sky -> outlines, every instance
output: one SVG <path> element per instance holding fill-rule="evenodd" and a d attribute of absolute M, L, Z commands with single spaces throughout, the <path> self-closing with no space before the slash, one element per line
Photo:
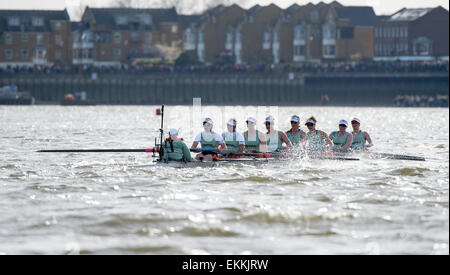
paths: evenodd
<path fill-rule="evenodd" d="M 100 7 L 111 6 L 112 3 L 125 2 L 130 2 L 137 7 L 158 8 L 168 4 L 178 3 L 178 11 L 185 14 L 197 13 L 202 11 L 205 7 L 215 5 L 222 2 L 229 3 L 236 3 L 244 8 L 248 8 L 256 4 L 265 5 L 275 3 L 283 9 L 295 3 L 303 5 L 309 2 L 317 4 L 320 0 L 225 0 L 133 0 L 42 0 L 38 1 L 34 0 L 15 0 L 12 2 L 8 0 L 0 0 L 0 9 L 62 9 L 67 8 L 72 20 L 76 20 L 82 11 L 84 6 L 87 5 L 94 7 Z M 348 6 L 372 6 L 377 15 L 382 15 L 391 14 L 404 7 L 413 8 L 442 6 L 448 10 L 449 6 L 448 0 L 337 0 L 342 4 Z M 326 3 L 332 2 L 332 0 L 322 0 Z"/>

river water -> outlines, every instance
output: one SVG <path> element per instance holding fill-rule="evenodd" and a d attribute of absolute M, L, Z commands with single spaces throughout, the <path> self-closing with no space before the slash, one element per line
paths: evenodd
<path fill-rule="evenodd" d="M 238 130 L 242 132 L 246 116 L 257 117 L 259 130 L 263 130 L 263 117 L 269 113 L 275 116 L 277 129 L 288 130 L 290 115 L 299 114 L 303 124 L 307 116 L 313 115 L 319 120 L 318 127 L 328 133 L 337 129 L 338 119 L 357 117 L 362 120 L 362 129 L 369 132 L 375 144 L 374 151 L 427 157 L 427 162 L 363 159 L 357 162 L 304 160 L 258 165 L 232 165 L 210 168 L 193 168 L 179 169 L 157 166 L 138 169 L 129 166 L 152 163 L 151 155 L 144 153 L 98 153 L 84 154 L 68 153 L 48 154 L 32 152 L 39 149 L 119 148 L 151 148 L 160 126 L 160 117 L 155 114 L 156 106 L 108 106 L 86 107 L 38 106 L 0 106 L 0 254 L 337 254 L 449 254 L 449 109 L 423 108 L 259 107 L 192 107 L 166 106 L 164 129 L 179 128 L 189 147 L 195 134 L 201 130 L 201 118 L 209 116 L 216 122 L 215 130 L 220 133 L 228 118 L 235 117 L 239 120 Z"/>

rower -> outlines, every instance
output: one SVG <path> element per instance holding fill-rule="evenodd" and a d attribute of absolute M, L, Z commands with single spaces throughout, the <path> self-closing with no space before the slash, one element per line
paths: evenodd
<path fill-rule="evenodd" d="M 200 143 L 202 152 L 196 156 L 196 159 L 202 161 L 218 161 L 218 153 L 219 151 L 223 153 L 227 152 L 227 147 L 224 141 L 220 135 L 212 131 L 213 125 L 213 121 L 209 118 L 205 118 L 203 122 L 204 132 L 197 135 L 192 145 L 191 149 L 197 149 L 198 144 Z"/>
<path fill-rule="evenodd" d="M 265 122 L 266 130 L 267 128 L 266 138 L 268 146 L 268 150 L 269 152 L 280 151 L 285 148 L 282 147 L 283 143 L 286 144 L 287 149 L 292 147 L 292 144 L 287 136 L 284 132 L 275 130 L 274 125 L 274 117 L 270 116 L 266 118 Z"/>
<path fill-rule="evenodd" d="M 354 150 L 365 150 L 365 149 L 373 146 L 373 144 L 370 135 L 366 132 L 360 130 L 360 120 L 357 118 L 353 118 L 351 122 L 352 124 L 353 131 L 352 132 L 353 140 L 352 144 L 350 148 Z M 367 141 L 369 144 L 365 145 Z"/>
<path fill-rule="evenodd" d="M 183 139 L 178 137 L 179 133 L 177 129 L 169 129 L 169 137 L 164 141 L 163 146 L 164 153 L 163 158 L 164 161 L 179 161 L 190 162 L 194 161 L 191 156 L 190 151 L 186 144 L 184 143 Z"/>
<path fill-rule="evenodd" d="M 235 119 L 230 119 L 227 123 L 227 132 L 222 133 L 222 137 L 226 144 L 228 151 L 231 155 L 234 154 L 239 154 L 244 152 L 245 148 L 245 140 L 242 134 L 237 132 L 236 130 L 237 124 L 237 120 Z"/>
<path fill-rule="evenodd" d="M 343 119 L 339 121 L 339 131 L 335 131 L 331 133 L 330 132 L 329 138 L 332 139 L 334 145 L 333 150 L 338 151 L 347 151 L 350 147 L 352 145 L 353 137 L 351 134 L 346 131 L 348 126 L 348 122 L 347 121 Z"/>
<path fill-rule="evenodd" d="M 300 117 L 296 115 L 295 115 L 293 116 L 292 116 L 290 121 L 291 125 L 291 129 L 286 132 L 286 134 L 288 138 L 293 146 L 297 146 L 301 144 L 299 143 L 306 140 L 306 133 L 302 130 L 300 128 Z"/>
<path fill-rule="evenodd" d="M 248 130 L 243 134 L 245 142 L 245 147 L 247 151 L 247 152 L 254 153 L 258 153 L 262 152 L 263 153 L 267 152 L 267 143 L 265 135 L 261 132 L 257 130 L 256 129 L 256 119 L 252 117 L 249 117 L 246 122 L 247 124 Z"/>
<path fill-rule="evenodd" d="M 313 152 L 311 153 L 318 152 L 324 152 L 327 145 L 328 146 L 332 146 L 332 142 L 331 141 L 326 133 L 320 130 L 316 130 L 316 126 L 317 122 L 316 118 L 313 116 L 306 121 L 305 125 L 306 125 L 308 129 L 308 133 L 306 135 L 307 145 L 308 151 Z"/>

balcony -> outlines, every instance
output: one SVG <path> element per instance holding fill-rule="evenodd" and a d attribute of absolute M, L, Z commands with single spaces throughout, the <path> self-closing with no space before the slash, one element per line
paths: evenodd
<path fill-rule="evenodd" d="M 94 43 L 92 42 L 86 42 L 82 41 L 84 42 L 74 42 L 73 45 L 73 49 L 89 49 L 94 47 Z"/>

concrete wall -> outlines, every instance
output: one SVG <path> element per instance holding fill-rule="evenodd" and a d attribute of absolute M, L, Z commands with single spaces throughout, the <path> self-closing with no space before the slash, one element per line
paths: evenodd
<path fill-rule="evenodd" d="M 181 75 L 160 75 L 156 76 L 142 75 L 100 75 L 97 81 L 85 76 L 63 75 L 41 75 L 37 76 L 23 75 L 14 76 L 0 75 L 0 86 L 8 85 L 12 83 L 16 84 L 20 91 L 29 91 L 36 99 L 38 103 L 58 104 L 63 98 L 64 94 L 79 91 L 87 91 L 89 99 L 96 100 L 98 104 L 192 104 L 192 97 L 202 97 L 202 104 L 229 105 L 319 105 L 322 94 L 329 94 L 331 105 L 390 106 L 397 94 L 422 94 L 427 95 L 448 94 L 449 78 L 447 73 L 435 74 L 342 74 L 296 75 L 294 80 L 289 80 L 286 74 L 275 75 L 201 75 L 197 76 Z"/>

